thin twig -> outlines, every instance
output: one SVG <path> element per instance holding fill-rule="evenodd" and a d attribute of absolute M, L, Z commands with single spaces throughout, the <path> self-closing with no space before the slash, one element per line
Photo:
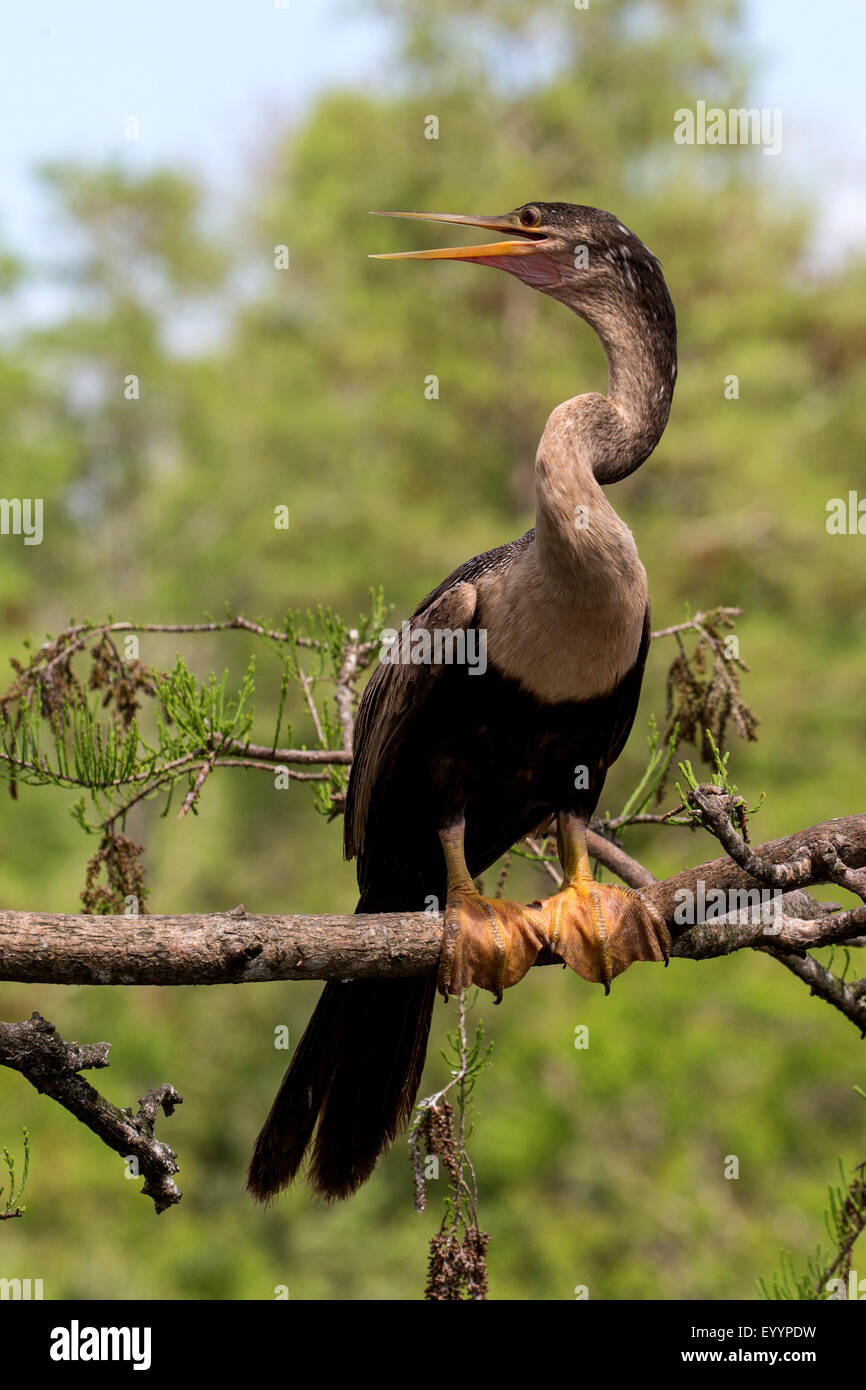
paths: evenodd
<path fill-rule="evenodd" d="M 298 678 L 303 690 L 308 708 L 321 744 L 325 745 L 327 743 L 317 706 L 313 697 L 312 686 L 312 679 L 305 674 L 299 665 L 297 669 Z"/>
<path fill-rule="evenodd" d="M 214 752 L 201 766 L 194 783 L 185 797 L 177 818 L 182 819 L 192 810 L 208 777 L 213 770 L 216 756 Z"/>
<path fill-rule="evenodd" d="M 705 629 L 703 625 L 707 619 L 716 615 L 733 618 L 743 616 L 744 610 L 738 607 L 720 607 L 715 609 L 697 612 L 692 619 L 665 628 L 652 631 L 651 638 L 655 640 L 693 630 L 705 635 Z"/>
<path fill-rule="evenodd" d="M 353 682 L 358 670 L 358 656 L 359 634 L 357 630 L 351 629 L 348 634 L 348 640 L 345 647 L 342 663 L 338 674 L 335 693 L 339 721 L 342 729 L 342 747 L 344 752 L 350 756 L 352 752 L 354 728 L 353 701 Z"/>

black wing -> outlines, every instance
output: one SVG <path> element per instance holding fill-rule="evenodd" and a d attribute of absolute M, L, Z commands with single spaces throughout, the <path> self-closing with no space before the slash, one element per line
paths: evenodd
<path fill-rule="evenodd" d="M 377 666 L 362 695 L 355 724 L 353 762 L 348 786 L 344 832 L 345 857 L 353 858 L 363 847 L 365 824 L 375 781 L 404 738 L 409 724 L 425 704 L 437 682 L 451 670 L 446 666 L 383 663 Z M 506 567 L 534 542 L 534 529 L 522 537 L 477 556 L 458 567 L 423 599 L 412 615 L 411 626 L 459 629 L 470 627 L 474 618 L 476 596 L 475 581 L 484 574 Z"/>

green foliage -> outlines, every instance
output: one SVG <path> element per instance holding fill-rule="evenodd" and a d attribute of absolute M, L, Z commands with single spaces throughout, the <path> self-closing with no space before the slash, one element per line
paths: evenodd
<path fill-rule="evenodd" d="M 252 657 L 236 695 L 226 697 L 227 669 L 220 680 L 212 673 L 200 684 L 187 667 L 183 658 L 178 655 L 173 672 L 166 674 L 155 673 L 156 695 L 162 707 L 157 716 L 159 747 L 149 750 L 155 758 L 167 759 L 182 757 L 191 747 L 220 749 L 238 742 L 243 743 L 252 728 L 253 714 L 249 707 L 254 691 L 255 661 Z"/>
<path fill-rule="evenodd" d="M 28 1180 L 30 1152 L 30 1137 L 27 1127 L 22 1126 L 24 1158 L 20 1181 L 16 1187 L 15 1172 L 15 1161 L 6 1148 L 2 1148 L 2 1155 L 9 1177 L 9 1190 L 0 1213 L 0 1221 L 22 1216 L 28 1208 L 18 1205 Z M 0 1201 L 3 1197 L 5 1187 L 0 1185 Z"/>
<path fill-rule="evenodd" d="M 866 1163 L 857 1164 L 852 1179 L 847 1176 L 842 1158 L 838 1161 L 840 1182 L 829 1185 L 825 1222 L 832 1249 L 828 1254 L 820 1245 L 808 1259 L 805 1272 L 797 1272 L 790 1252 L 783 1252 L 780 1258 L 780 1267 L 773 1275 L 770 1284 L 761 1278 L 758 1285 L 764 1299 L 825 1301 L 848 1297 L 849 1283 L 856 1242 L 866 1228 Z M 854 1087 L 860 1095 L 865 1095 L 859 1087 Z"/>
<path fill-rule="evenodd" d="M 656 717 L 651 714 L 649 724 L 650 730 L 647 740 L 649 759 L 646 767 L 636 787 L 627 800 L 617 819 L 620 824 L 628 823 L 645 811 L 654 797 L 661 792 L 678 744 L 679 724 L 674 723 L 665 743 L 660 746 L 660 737 Z"/>
<path fill-rule="evenodd" d="M 87 911 L 121 912 L 130 897 L 140 906 L 146 896 L 142 861 L 143 847 L 120 832 L 131 809 L 156 796 L 164 797 L 162 816 L 168 816 L 176 787 L 185 783 L 188 790 L 179 814 L 195 813 L 206 778 L 217 766 L 282 772 L 286 778 L 312 781 L 318 809 L 330 819 L 342 808 L 348 776 L 343 754 L 344 732 L 333 700 L 322 698 L 322 688 L 344 692 L 350 714 L 357 702 L 356 680 L 369 664 L 387 611 L 380 590 L 352 629 L 329 609 L 287 614 L 284 632 L 239 617 L 166 629 L 200 636 L 221 628 L 254 635 L 279 661 L 281 674 L 273 736 L 265 748 L 251 746 L 257 668 L 252 654 L 236 692 L 228 691 L 229 671 L 199 679 L 180 654 L 169 671 L 151 670 L 134 657 L 124 662 L 114 644 L 115 635 L 159 631 L 156 625 L 76 623 L 44 643 L 26 662 L 13 657 L 14 683 L 0 698 L 0 771 L 15 792 L 19 785 L 85 790 L 99 819 L 89 820 L 84 795 L 69 808 L 75 821 L 87 834 L 100 834 L 101 845 L 87 865 L 83 900 Z M 304 761 L 305 748 L 284 750 L 277 747 L 292 686 L 301 690 L 321 751 L 337 750 L 335 761 L 320 760 L 317 771 L 301 772 L 281 765 Z M 87 679 L 75 670 L 95 634 Z M 150 735 L 143 730 L 139 714 L 144 697 L 150 704 Z M 284 730 L 291 742 L 294 733 L 290 722 Z M 104 870 L 107 884 L 98 884 Z"/>
<path fill-rule="evenodd" d="M 727 793 L 732 799 L 732 812 L 740 833 L 748 840 L 748 817 L 756 812 L 764 802 L 765 794 L 761 793 L 754 807 L 749 807 L 745 798 L 739 794 L 738 787 L 731 781 L 729 769 L 730 749 L 722 753 L 708 728 L 705 733 L 714 769 L 711 775 L 711 784 Z M 689 759 L 678 764 L 685 786 L 676 783 L 675 788 L 681 803 L 682 823 L 698 826 L 703 825 L 703 818 L 689 801 L 689 793 L 697 790 L 700 783 Z"/>

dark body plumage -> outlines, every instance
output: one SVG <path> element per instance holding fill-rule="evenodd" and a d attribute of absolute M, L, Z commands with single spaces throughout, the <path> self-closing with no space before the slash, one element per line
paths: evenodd
<path fill-rule="evenodd" d="M 395 891 L 402 900 L 388 903 L 387 908 L 423 907 L 428 896 L 444 902 L 445 870 L 436 829 L 464 811 L 466 822 L 466 857 L 471 874 L 476 877 L 515 843 L 562 809 L 572 809 L 589 817 L 597 806 L 607 769 L 621 753 L 634 719 L 649 640 L 649 609 L 637 662 L 613 692 L 594 701 L 545 704 L 497 671 L 493 659 L 484 674 L 471 674 L 467 665 L 423 669 L 424 694 L 395 717 L 384 696 L 405 668 L 381 664 L 364 691 L 356 728 L 356 758 L 348 793 L 345 836 L 347 858 L 357 854 L 362 903 L 374 896 L 378 910 L 387 910 L 381 896 Z M 413 616 L 413 622 L 459 583 L 474 583 L 482 574 L 507 568 L 521 552 L 534 544 L 534 529 L 519 539 L 465 562 L 424 599 Z M 367 786 L 366 744 L 388 752 L 376 758 L 375 784 Z M 362 829 L 355 800 L 361 796 L 365 803 Z M 579 767 L 587 768 L 586 778 L 576 776 Z M 406 805 L 414 806 L 411 820 L 406 817 Z"/>
<path fill-rule="evenodd" d="M 589 392 L 558 405 L 548 419 L 536 459 L 536 528 L 461 565 L 422 601 L 412 619 L 413 629 L 482 629 L 489 635 L 484 675 L 465 665 L 383 662 L 374 672 L 360 701 L 346 811 L 345 848 L 357 858 L 361 913 L 442 908 L 459 875 L 454 921 L 476 948 L 493 906 L 469 899 L 470 882 L 525 835 L 557 816 L 566 833 L 559 850 L 570 862 L 570 922 L 581 922 L 580 894 L 606 914 L 620 944 L 612 968 L 589 964 L 574 934 L 569 964 L 584 978 L 606 983 L 632 960 L 664 958 L 651 926 L 621 928 L 624 920 L 641 914 L 606 885 L 588 888 L 576 875 L 576 845 L 599 800 L 607 770 L 621 752 L 634 720 L 650 637 L 646 579 L 632 535 L 606 499 L 604 487 L 630 475 L 651 454 L 667 423 L 677 373 L 675 312 L 657 258 L 617 218 L 596 208 L 539 202 L 494 219 L 429 215 L 432 220 L 468 223 L 521 239 L 477 248 L 409 253 L 414 257 L 468 259 L 498 267 L 569 307 L 594 329 L 609 361 L 609 396 Z M 265 1201 L 293 1179 L 312 1141 L 309 1181 L 326 1199 L 343 1197 L 359 1187 L 410 1114 L 422 1073 L 436 985 L 430 978 L 327 983 L 256 1144 L 248 1175 L 251 1193 Z M 443 954 L 450 993 L 452 963 L 447 912 Z M 522 973 L 519 940 L 506 988 Z"/>
<path fill-rule="evenodd" d="M 359 704 L 345 821 L 345 854 L 358 857 L 359 913 L 422 909 L 445 901 L 446 875 L 437 829 L 466 808 L 466 861 L 473 876 L 479 875 L 513 845 L 564 808 L 590 817 L 596 808 L 607 770 L 625 746 L 636 713 L 650 633 L 648 607 L 637 663 L 611 693 L 595 700 L 544 705 L 489 663 L 484 674 L 470 674 L 467 665 L 413 666 L 379 664 Z M 294 1177 L 318 1119 L 310 1172 L 312 1185 L 325 1197 L 346 1197 L 368 1178 L 380 1153 L 409 1118 L 421 1078 L 435 994 L 435 976 L 416 980 L 328 982 L 281 1087 L 262 1135 L 281 1142 L 257 1146 L 256 1157 L 285 1184 Z M 462 584 L 472 584 L 488 571 L 505 569 L 535 541 L 532 529 L 521 538 L 476 557 L 456 569 L 416 608 L 413 623 Z M 395 687 L 412 683 L 406 698 L 394 699 Z"/>

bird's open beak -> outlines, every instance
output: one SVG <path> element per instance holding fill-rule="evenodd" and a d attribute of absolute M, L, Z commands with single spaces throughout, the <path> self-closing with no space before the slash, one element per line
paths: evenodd
<path fill-rule="evenodd" d="M 372 257 L 382 259 L 446 259 L 479 262 L 502 256 L 525 256 L 538 252 L 547 238 L 544 232 L 523 228 L 514 214 L 495 217 L 413 212 L 388 212 L 373 213 L 382 216 L 406 218 L 434 222 L 462 225 L 505 233 L 517 233 L 521 240 L 507 240 L 475 246 L 463 246 L 403 252 L 381 253 Z"/>

